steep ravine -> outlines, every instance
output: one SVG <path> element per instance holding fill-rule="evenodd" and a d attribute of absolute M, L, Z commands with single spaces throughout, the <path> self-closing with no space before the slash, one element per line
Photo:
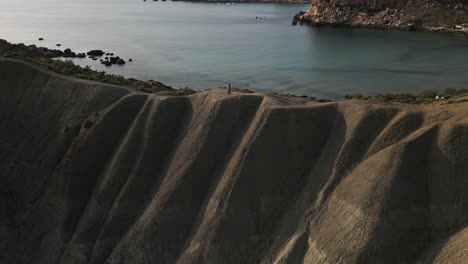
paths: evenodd
<path fill-rule="evenodd" d="M 146 94 L 120 87 L 88 82 L 57 75 L 19 61 L 0 59 L 0 235 L 0 263 L 36 264 L 212 263 L 466 263 L 468 259 L 468 162 L 468 101 L 466 97 L 424 105 L 390 104 L 356 100 L 322 103 L 306 98 L 286 98 L 279 96 L 236 91 L 228 96 L 224 90 L 211 90 L 188 96 Z"/>

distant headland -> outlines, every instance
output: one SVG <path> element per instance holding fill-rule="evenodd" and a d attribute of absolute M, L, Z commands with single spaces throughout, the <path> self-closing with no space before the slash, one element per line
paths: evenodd
<path fill-rule="evenodd" d="M 326 25 L 339 26 L 366 27 L 384 29 L 413 30 L 447 32 L 453 32 L 468 33 L 468 6 L 464 0 L 416 0 L 412 1 L 378 0 L 363 1 L 353 0 L 313 0 L 310 9 L 306 12 L 301 12 L 296 15 L 293 20 L 293 25 L 298 24 L 306 24 L 314 26 L 322 26 Z"/>

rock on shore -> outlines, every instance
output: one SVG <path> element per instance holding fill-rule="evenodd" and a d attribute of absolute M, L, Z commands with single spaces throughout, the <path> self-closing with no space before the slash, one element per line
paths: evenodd
<path fill-rule="evenodd" d="M 87 51 L 87 55 L 94 56 L 102 56 L 106 53 L 101 50 L 92 50 L 88 52 Z"/>
<path fill-rule="evenodd" d="M 448 32 L 468 32 L 468 5 L 464 4 L 464 0 L 415 0 L 411 1 L 393 0 L 371 0 L 367 1 L 357 0 L 313 0 L 311 6 L 307 12 L 298 13 L 293 20 L 293 24 L 306 24 L 314 26 L 331 25 L 357 26 L 388 29 L 441 31 Z"/>

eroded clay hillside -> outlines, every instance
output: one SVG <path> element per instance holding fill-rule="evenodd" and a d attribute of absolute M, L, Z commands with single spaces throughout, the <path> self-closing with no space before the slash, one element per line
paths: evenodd
<path fill-rule="evenodd" d="M 235 92 L 228 96 L 224 90 L 212 90 L 189 96 L 149 95 L 118 87 L 76 80 L 50 73 L 21 62 L 2 59 L 0 63 L 0 235 L 0 263 L 70 264 L 185 263 L 466 263 L 468 259 L 468 97 L 425 105 L 406 105 L 351 101 L 321 103 L 305 98 L 287 98 L 264 94 Z"/>

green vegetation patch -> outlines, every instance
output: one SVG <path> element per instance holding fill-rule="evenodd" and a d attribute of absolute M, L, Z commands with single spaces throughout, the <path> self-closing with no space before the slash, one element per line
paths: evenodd
<path fill-rule="evenodd" d="M 58 60 L 52 60 L 44 63 L 49 69 L 62 74 L 78 78 L 90 80 L 103 82 L 116 85 L 120 85 L 127 86 L 131 84 L 131 81 L 126 79 L 122 76 L 119 75 L 109 74 L 103 71 L 98 71 L 92 70 L 90 66 L 82 67 L 73 63 L 71 60 L 64 60 L 66 61 Z"/>
<path fill-rule="evenodd" d="M 402 18 L 403 21 L 414 22 L 419 25 L 429 26 L 436 27 L 444 25 L 450 28 L 454 28 L 458 25 L 468 24 L 468 17 L 466 9 L 461 9 L 449 8 L 441 6 L 417 6 L 415 7 L 408 7 L 402 10 L 403 15 Z"/>
<path fill-rule="evenodd" d="M 353 99 L 366 100 L 372 100 L 386 102 L 418 103 L 429 102 L 435 101 L 437 96 L 442 97 L 445 99 L 448 99 L 452 97 L 457 96 L 468 94 L 468 89 L 461 89 L 447 88 L 440 93 L 437 89 L 427 89 L 416 95 L 408 93 L 382 94 L 378 94 L 374 96 L 367 96 L 360 94 L 346 95 L 343 97 L 347 100 Z"/>

